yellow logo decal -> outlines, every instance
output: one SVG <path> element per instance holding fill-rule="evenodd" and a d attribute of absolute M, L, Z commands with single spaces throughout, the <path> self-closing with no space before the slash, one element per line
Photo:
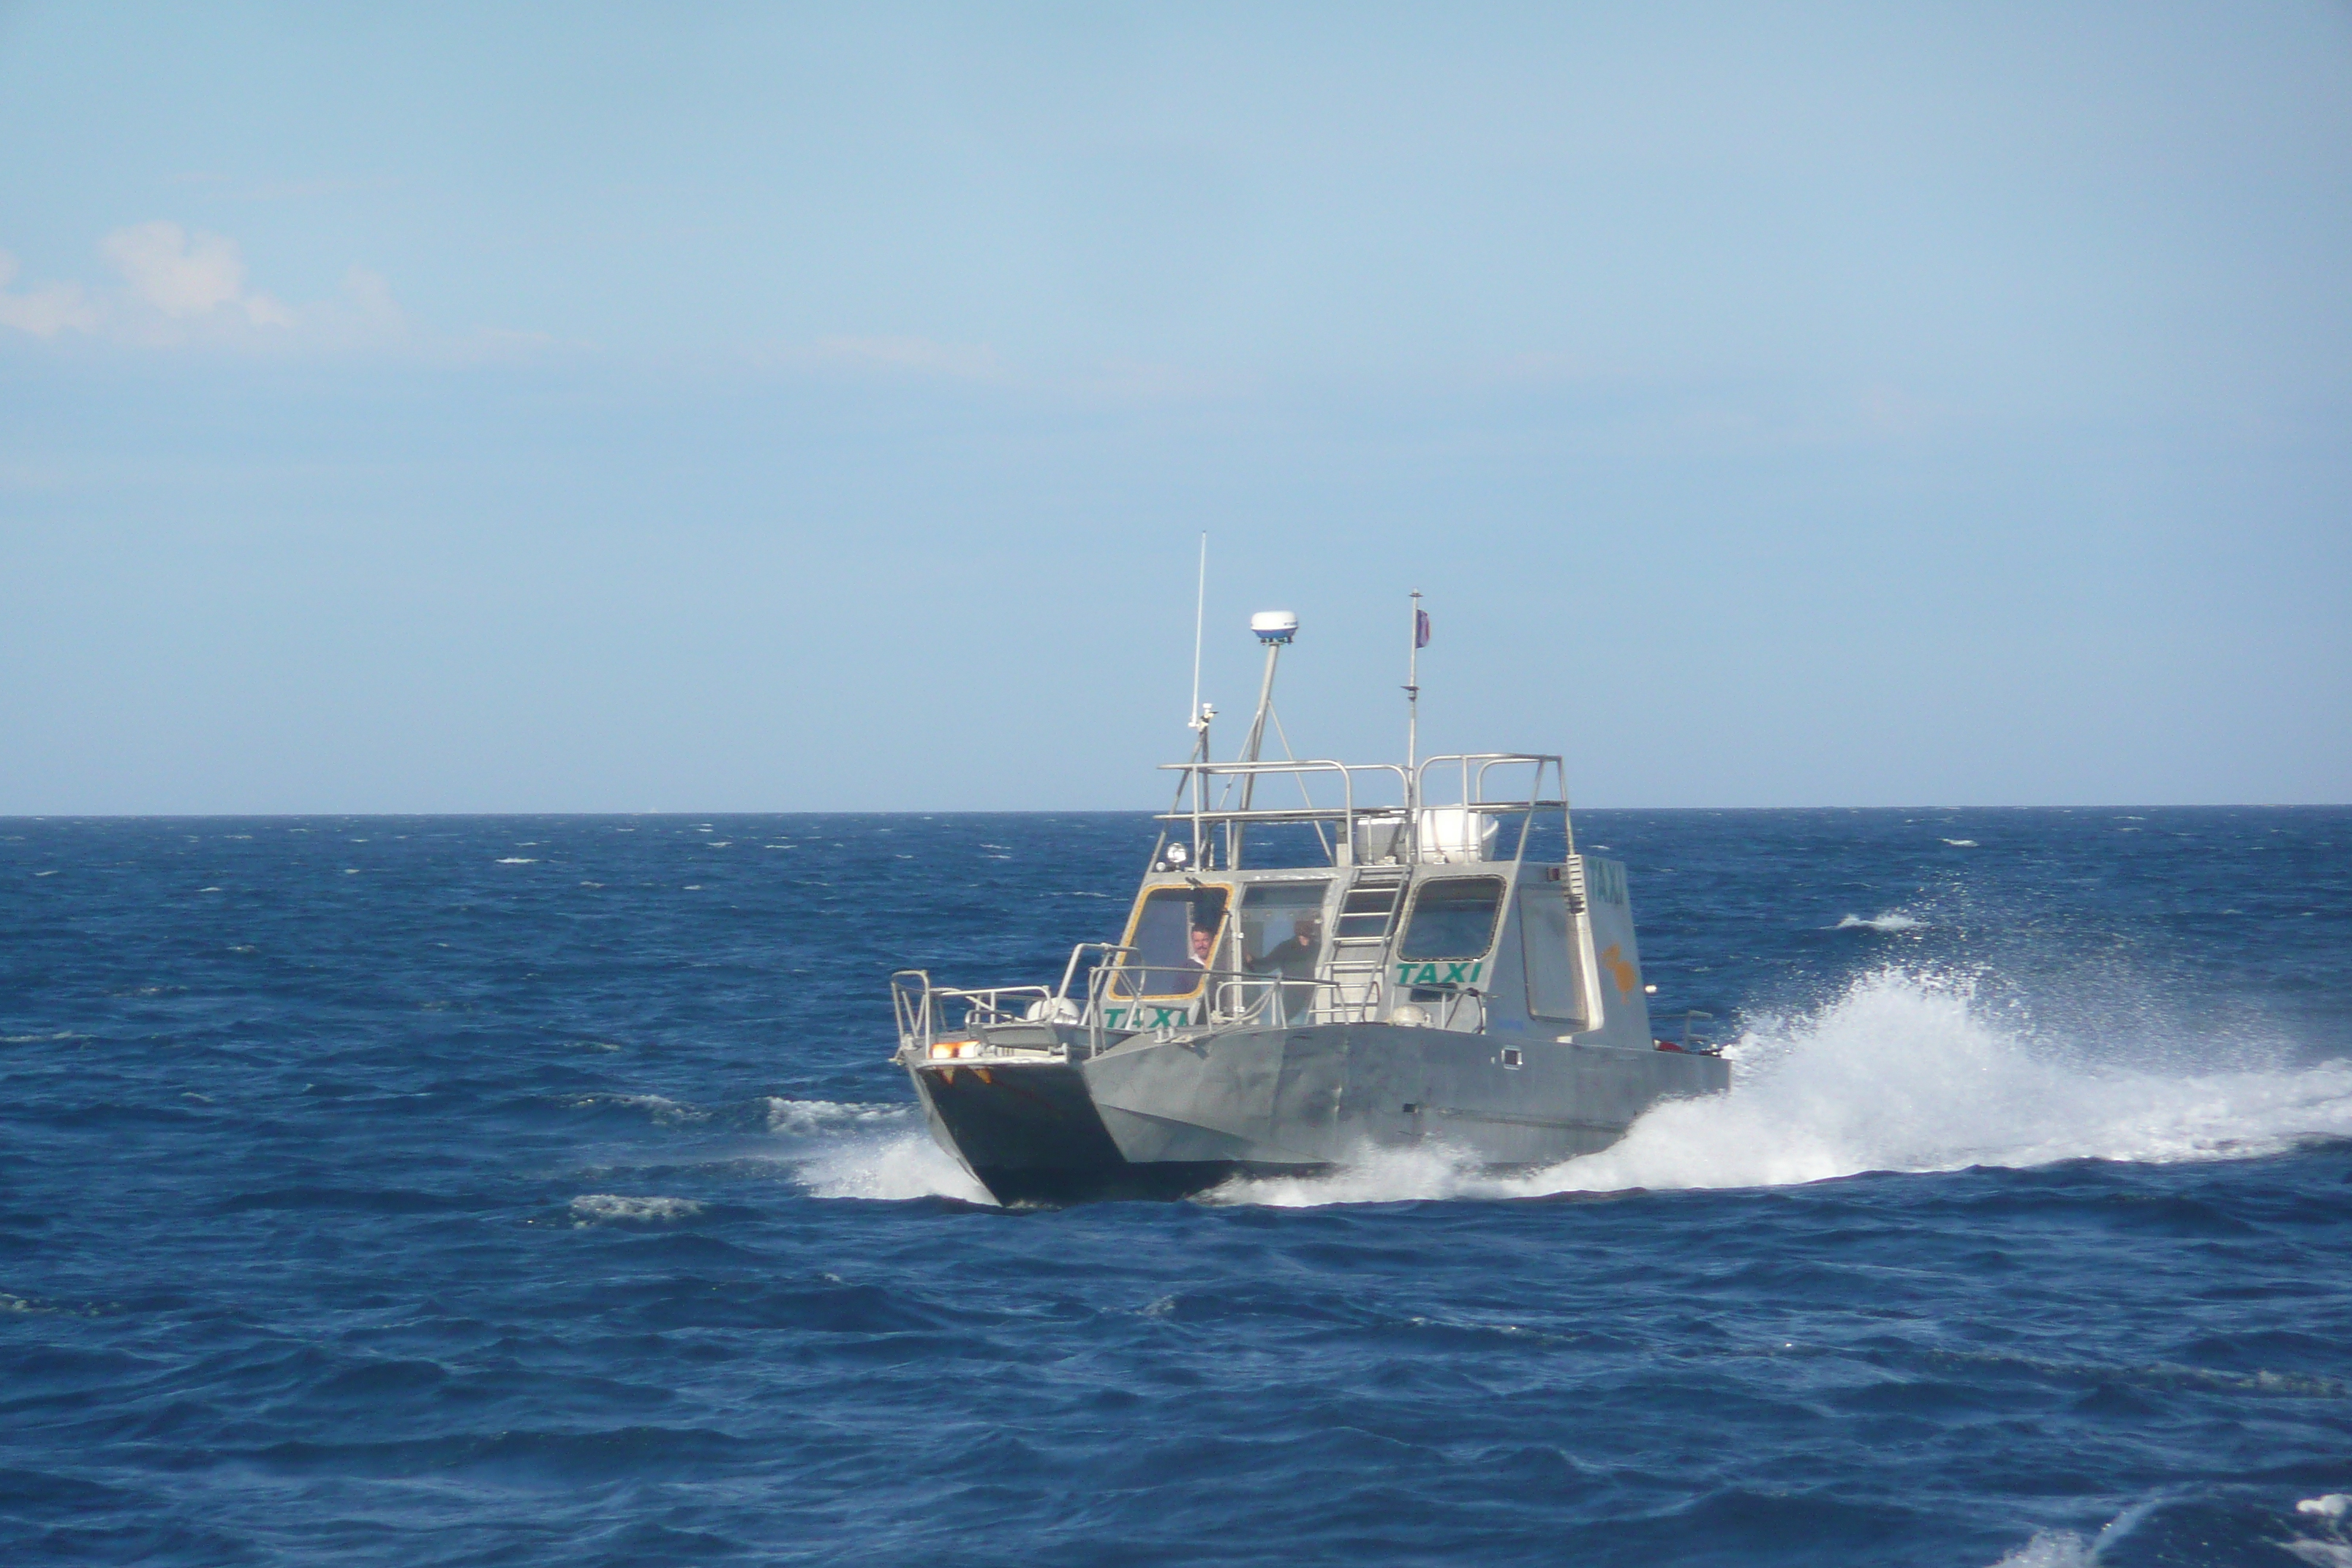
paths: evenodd
<path fill-rule="evenodd" d="M 1630 999 L 1639 983 L 1638 973 L 1634 965 L 1624 959 L 1621 944 L 1612 943 L 1601 955 L 1601 963 L 1610 970 L 1613 980 L 1622 995 Z"/>

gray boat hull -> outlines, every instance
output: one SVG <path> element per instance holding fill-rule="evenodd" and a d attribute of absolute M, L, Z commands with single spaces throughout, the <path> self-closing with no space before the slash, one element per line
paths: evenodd
<path fill-rule="evenodd" d="M 1728 1066 L 1711 1055 L 1575 1045 L 1377 1022 L 1132 1036 L 1087 1058 L 1074 1037 L 1066 1053 L 992 1057 L 983 1063 L 908 1061 L 933 1135 L 1001 1202 L 1071 1202 L 1102 1198 L 1186 1196 L 1237 1174 L 1307 1173 L 1344 1164 L 1381 1150 L 1435 1144 L 1475 1164 L 1535 1166 L 1607 1148 L 1651 1105 L 1726 1089 Z"/>

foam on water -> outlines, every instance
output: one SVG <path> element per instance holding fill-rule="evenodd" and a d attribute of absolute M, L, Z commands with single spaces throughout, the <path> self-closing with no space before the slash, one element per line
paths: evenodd
<path fill-rule="evenodd" d="M 690 1218 L 701 1213 L 706 1205 L 694 1200 L 671 1196 L 639 1196 L 593 1193 L 573 1198 L 568 1206 L 575 1226 L 604 1225 L 663 1225 Z"/>
<path fill-rule="evenodd" d="M 2071 1531 L 2042 1531 L 2037 1533 L 2023 1546 L 2001 1557 L 1992 1568 L 2089 1568 L 2097 1562 L 2094 1550 L 2080 1535 Z"/>
<path fill-rule="evenodd" d="M 2352 1511 L 2352 1494 L 2337 1492 L 2297 1501 L 2298 1524 L 2318 1528 L 2322 1532 L 2320 1536 L 2300 1535 L 2295 1539 L 2278 1542 L 2284 1551 L 2316 1568 L 2352 1568 L 2352 1541 L 2346 1537 L 2347 1512 Z"/>
<path fill-rule="evenodd" d="M 2171 1497 L 2160 1492 L 2126 1508 L 2089 1540 L 2074 1531 L 2039 1531 L 2024 1544 L 2002 1556 L 1991 1568 L 2095 1568 L 2129 1538 L 2173 1510 L 2211 1501 L 2190 1494 Z M 2352 1542 L 2346 1540 L 2341 1523 L 2348 1499 L 2343 1493 L 2296 1501 L 2294 1515 L 2282 1514 L 2269 1521 L 2266 1543 L 2290 1558 L 2320 1568 L 2352 1568 Z M 2257 1503 L 2258 1515 L 2268 1513 L 2272 1504 Z"/>
<path fill-rule="evenodd" d="M 675 1126 L 708 1121 L 712 1113 L 702 1108 L 680 1102 L 658 1094 L 642 1093 L 638 1094 L 596 1094 L 579 1097 L 568 1102 L 572 1108 L 580 1110 L 615 1108 L 642 1111 L 656 1125 Z"/>
<path fill-rule="evenodd" d="M 1982 1165 L 2025 1167 L 2079 1158 L 2158 1162 L 2267 1155 L 2315 1137 L 2352 1138 L 2352 1063 L 2168 1072 L 2129 1064 L 2134 1042 L 2054 1041 L 2027 1035 L 1980 1006 L 1969 981 L 1886 968 L 1857 978 L 1839 998 L 1811 1015 L 1757 1026 L 1726 1051 L 1736 1074 L 1730 1094 L 1656 1106 L 1612 1148 L 1523 1175 L 1486 1175 L 1440 1149 L 1384 1153 L 1327 1177 L 1235 1182 L 1217 1190 L 1219 1201 L 1294 1205 L 1443 1197 L 1515 1197 L 1581 1191 L 1770 1186 L 1817 1181 L 1874 1171 L 1931 1172 Z"/>
<path fill-rule="evenodd" d="M 947 1197 L 975 1204 L 993 1205 L 992 1197 L 919 1127 L 893 1135 L 860 1137 L 800 1161 L 800 1178 L 814 1196 L 899 1201 L 926 1197 Z"/>
<path fill-rule="evenodd" d="M 1832 929 L 1841 930 L 1864 929 L 1888 933 L 1906 931 L 1923 928 L 1927 922 L 1906 913 L 1898 910 L 1882 912 L 1867 919 L 1848 913 Z"/>
<path fill-rule="evenodd" d="M 940 1196 L 978 1204 L 993 1204 L 986 1190 L 933 1141 L 913 1105 L 798 1100 L 772 1098 L 766 1103 L 770 1131 L 808 1147 L 795 1149 L 790 1156 L 801 1183 L 814 1196 L 899 1201 Z"/>
<path fill-rule="evenodd" d="M 914 1113 L 914 1107 L 903 1104 L 880 1104 L 796 1100 L 770 1096 L 763 1100 L 768 1128 L 772 1132 L 805 1138 L 828 1136 L 879 1126 L 892 1131 L 902 1131 Z"/>

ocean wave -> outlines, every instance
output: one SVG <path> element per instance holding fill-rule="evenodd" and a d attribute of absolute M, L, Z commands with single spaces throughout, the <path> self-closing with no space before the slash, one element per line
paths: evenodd
<path fill-rule="evenodd" d="M 2271 1501 L 2190 1491 L 2179 1496 L 2149 1498 L 2126 1508 L 2089 1540 L 2072 1531 L 2037 1531 L 2026 1543 L 2001 1557 L 1991 1568 L 2095 1568 L 2128 1538 L 2148 1528 L 2193 1522 L 2210 1545 L 2235 1536 L 2251 1537 L 2290 1558 L 2318 1568 L 2352 1568 L 2352 1542 L 2346 1539 L 2343 1521 L 2352 1496 L 2337 1493 L 2298 1500 L 2289 1514 Z"/>
<path fill-rule="evenodd" d="M 1893 933 L 1922 929 L 1927 922 L 1900 910 L 1882 912 L 1867 919 L 1848 913 L 1831 930 L 1864 929 L 1885 933 Z"/>
<path fill-rule="evenodd" d="M 619 1109 L 642 1112 L 656 1124 L 672 1126 L 709 1121 L 712 1113 L 702 1108 L 655 1094 L 593 1094 L 576 1098 L 568 1102 L 575 1110 Z"/>
<path fill-rule="evenodd" d="M 2337 1492 L 2299 1500 L 2294 1506 L 2299 1517 L 2296 1525 L 2315 1525 L 2324 1533 L 2316 1538 L 2296 1531 L 2296 1538 L 2278 1542 L 2284 1550 L 2315 1568 L 2352 1568 L 2352 1539 L 2347 1539 L 2346 1529 L 2347 1513 L 2352 1513 L 2352 1494 Z"/>
<path fill-rule="evenodd" d="M 1387 1152 L 1329 1175 L 1227 1183 L 1213 1194 L 1216 1201 L 1300 1205 L 1448 1197 L 1525 1197 L 1572 1192 L 1774 1187 L 1881 1171 L 1922 1173 L 1982 1166 L 2024 1168 L 2084 1158 L 2156 1163 L 2272 1154 L 2319 1138 L 2352 1138 L 2352 1062 L 2167 1073 L 2101 1058 L 2078 1045 L 2028 1037 L 1979 1006 L 1969 980 L 1888 968 L 1857 978 L 1839 998 L 1815 1012 L 1755 1026 L 1725 1051 L 1736 1068 L 1730 1093 L 1654 1106 L 1612 1147 L 1528 1173 L 1484 1173 L 1443 1148 Z"/>
<path fill-rule="evenodd" d="M 2096 1559 L 2092 1545 L 2074 1531 L 2037 1531 L 2025 1545 L 2001 1557 L 1992 1568 L 2094 1568 Z"/>
<path fill-rule="evenodd" d="M 769 1097 L 762 1101 L 769 1131 L 803 1137 L 817 1137 L 883 1125 L 895 1130 L 903 1128 L 915 1115 L 914 1106 L 902 1104 L 842 1102 Z"/>
<path fill-rule="evenodd" d="M 705 1205 L 694 1200 L 671 1196 L 637 1196 L 606 1194 L 592 1194 L 574 1197 L 568 1207 L 575 1226 L 582 1227 L 602 1225 L 663 1225 L 691 1218 L 704 1212 Z"/>

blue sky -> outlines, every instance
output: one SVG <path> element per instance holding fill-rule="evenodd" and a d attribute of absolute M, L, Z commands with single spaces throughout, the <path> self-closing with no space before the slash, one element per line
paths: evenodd
<path fill-rule="evenodd" d="M 1404 594 L 1429 594 L 1423 735 L 1433 745 L 1565 750 L 1580 801 L 1631 805 L 2346 801 L 2352 762 L 2352 12 L 2342 5 L 344 7 L 0 6 L 0 812 L 966 808 L 1149 805 L 1184 743 L 1195 536 L 1211 533 L 1209 697 L 1237 714 L 1255 690 L 1250 610 L 1301 614 L 1281 708 L 1302 749 L 1369 760 L 1401 752 Z"/>

